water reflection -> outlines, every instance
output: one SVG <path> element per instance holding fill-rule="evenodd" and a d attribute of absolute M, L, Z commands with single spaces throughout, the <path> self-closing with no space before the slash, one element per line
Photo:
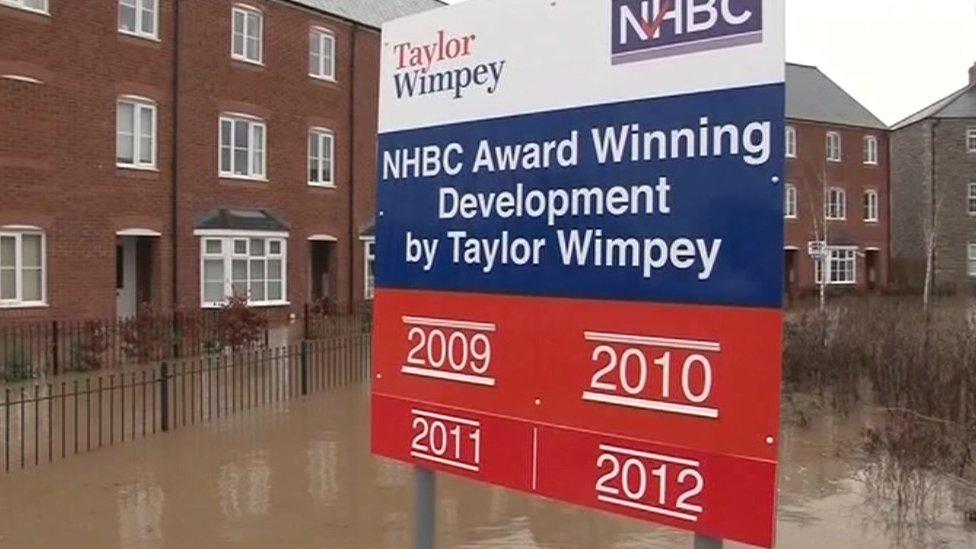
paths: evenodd
<path fill-rule="evenodd" d="M 241 462 L 232 462 L 221 465 L 218 481 L 218 492 L 220 496 L 220 508 L 224 517 L 232 521 L 239 520 L 252 516 L 268 514 L 271 485 L 271 470 L 266 460 L 264 451 L 258 451 L 249 455 Z"/>
<path fill-rule="evenodd" d="M 399 464 L 369 456 L 368 393 L 364 388 L 349 388 L 294 402 L 289 407 L 263 410 L 97 452 L 0 480 L 0 547 L 257 547 L 400 548 L 411 545 L 412 470 Z M 976 548 L 976 532 L 964 526 L 962 510 L 973 507 L 976 495 L 969 484 L 913 473 L 856 454 L 865 427 L 878 424 L 871 411 L 859 410 L 844 418 L 814 413 L 805 427 L 783 427 L 777 545 L 791 549 L 921 547 Z M 439 548 L 610 549 L 690 547 L 688 534 L 552 502 L 443 475 L 439 482 Z"/>
<path fill-rule="evenodd" d="M 165 503 L 165 495 L 161 487 L 155 483 L 151 476 L 139 479 L 136 483 L 119 487 L 116 493 L 118 530 L 121 546 L 135 548 L 153 548 L 162 546 L 163 534 L 162 522 Z"/>

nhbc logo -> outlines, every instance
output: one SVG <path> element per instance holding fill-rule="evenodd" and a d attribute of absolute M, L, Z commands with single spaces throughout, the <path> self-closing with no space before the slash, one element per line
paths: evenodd
<path fill-rule="evenodd" d="M 393 46 L 395 65 L 394 84 L 397 98 L 401 99 L 434 94 L 449 94 L 455 99 L 461 99 L 470 88 L 481 88 L 488 94 L 494 94 L 500 84 L 505 66 L 505 60 L 472 64 L 456 67 L 457 63 L 465 63 L 472 55 L 477 38 L 475 34 L 451 36 L 443 30 L 439 30 L 433 39 L 425 43 L 402 42 Z M 442 65 L 452 65 L 448 69 Z"/>
<path fill-rule="evenodd" d="M 762 0 L 612 0 L 612 64 L 619 64 L 763 42 Z"/>

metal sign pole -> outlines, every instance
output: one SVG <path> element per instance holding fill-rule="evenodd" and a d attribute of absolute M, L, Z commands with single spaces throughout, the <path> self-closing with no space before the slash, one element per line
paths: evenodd
<path fill-rule="evenodd" d="M 436 477 L 434 471 L 420 467 L 414 467 L 414 549 L 434 549 L 435 544 L 436 494 Z"/>
<path fill-rule="evenodd" d="M 720 539 L 713 538 L 698 534 L 695 534 L 694 539 L 694 549 L 722 549 L 723 545 L 723 541 Z"/>

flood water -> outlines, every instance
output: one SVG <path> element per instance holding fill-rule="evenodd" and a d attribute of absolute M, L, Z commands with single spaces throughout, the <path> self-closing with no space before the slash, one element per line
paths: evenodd
<path fill-rule="evenodd" d="M 369 400 L 366 386 L 352 386 L 263 408 L 0 477 L 0 547 L 90 547 L 94 548 L 225 547 L 397 548 L 410 546 L 412 489 L 410 468 L 369 455 Z M 976 547 L 976 527 L 966 527 L 962 511 L 976 507 L 976 492 L 964 483 L 942 480 L 929 483 L 917 507 L 898 506 L 888 495 L 899 491 L 881 485 L 856 459 L 845 457 L 869 418 L 866 411 L 844 419 L 823 414 L 804 427 L 784 426 L 777 540 L 780 548 Z M 449 477 L 440 476 L 438 506 L 439 548 L 642 548 L 691 547 L 690 535 Z"/>

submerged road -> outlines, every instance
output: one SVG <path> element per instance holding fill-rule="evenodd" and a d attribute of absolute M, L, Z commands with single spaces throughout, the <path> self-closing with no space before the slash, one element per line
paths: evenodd
<path fill-rule="evenodd" d="M 344 388 L 114 447 L 0 478 L 0 547 L 154 548 L 159 547 L 399 548 L 410 546 L 412 486 L 409 468 L 369 456 L 368 390 L 362 386 Z M 974 547 L 976 531 L 964 528 L 957 507 L 959 494 L 947 486 L 925 496 L 933 499 L 931 523 L 894 522 L 883 501 L 865 505 L 863 473 L 847 461 L 836 458 L 837 449 L 856 437 L 861 424 L 857 415 L 848 422 L 822 417 L 805 429 L 788 428 L 784 434 L 778 538 L 780 548 L 858 547 Z M 439 548 L 686 548 L 692 546 L 689 535 L 443 476 L 439 489 Z"/>

